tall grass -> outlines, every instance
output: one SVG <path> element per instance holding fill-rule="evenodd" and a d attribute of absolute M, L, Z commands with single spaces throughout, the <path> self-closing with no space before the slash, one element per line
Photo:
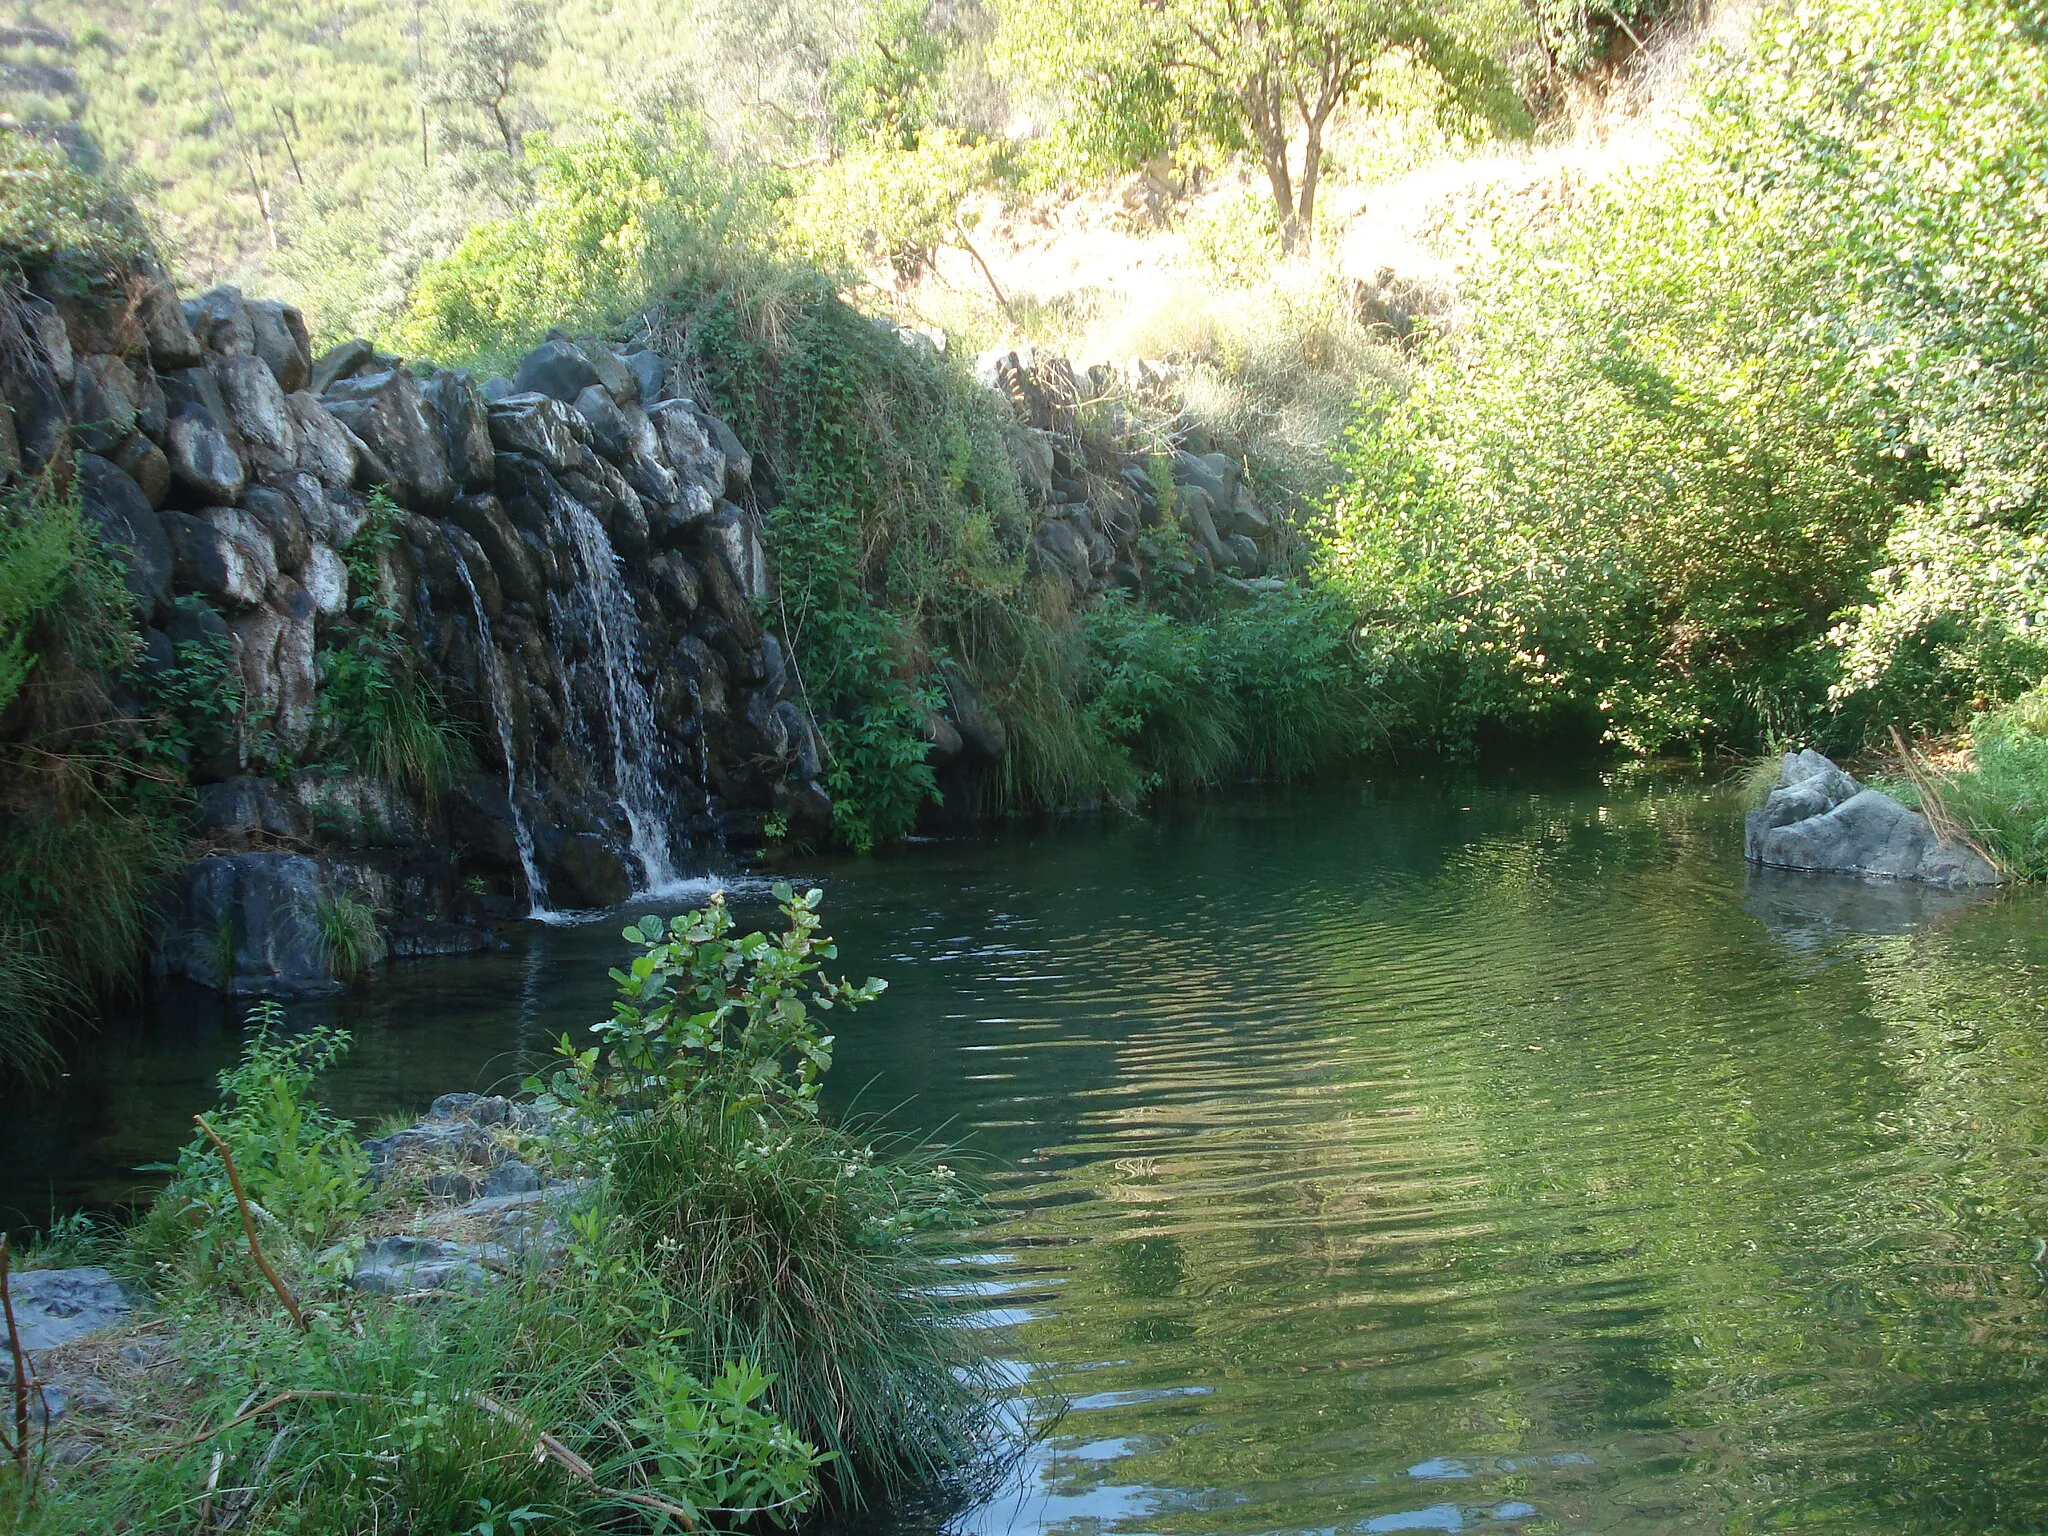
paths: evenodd
<path fill-rule="evenodd" d="M 1972 728 L 1974 754 L 1971 768 L 1943 778 L 1937 787 L 1950 816 L 2011 877 L 2032 880 L 2048 878 L 2048 685 L 2043 685 L 2003 709 L 1976 718 Z"/>
<path fill-rule="evenodd" d="M 952 1326 L 934 1292 L 949 1278 L 933 1252 L 912 1236 L 918 1225 L 943 1223 L 956 1205 L 959 1182 L 940 1164 L 882 1159 L 863 1141 L 831 1125 L 673 1103 L 620 1126 L 610 1141 L 612 1197 L 688 1332 L 679 1346 L 695 1370 L 708 1370 L 724 1359 L 749 1359 L 774 1377 L 763 1401 L 798 1434 L 838 1458 L 824 1467 L 830 1498 L 839 1507 L 860 1507 L 960 1485 L 991 1474 L 1000 1464 L 1004 1422 L 996 1408 L 1001 1386 L 975 1330 Z"/>

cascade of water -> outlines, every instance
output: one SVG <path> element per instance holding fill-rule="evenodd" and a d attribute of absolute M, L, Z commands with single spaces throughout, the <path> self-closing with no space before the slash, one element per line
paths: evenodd
<path fill-rule="evenodd" d="M 632 850 L 641 867 L 645 890 L 656 891 L 676 883 L 668 836 L 670 806 L 656 773 L 662 752 L 654 731 L 654 708 L 637 674 L 638 619 L 620 573 L 618 558 L 603 527 L 586 507 L 571 498 L 563 500 L 566 522 L 583 576 L 579 595 L 594 634 L 604 673 L 603 696 L 612 748 L 615 794 L 627 821 Z"/>
<path fill-rule="evenodd" d="M 450 542 L 457 570 L 471 600 L 477 630 L 483 670 L 505 763 L 508 802 L 522 868 L 528 884 L 531 916 L 548 917 L 545 881 L 537 865 L 531 829 L 520 806 L 518 794 L 518 769 L 508 689 L 486 610 L 459 545 Z"/>

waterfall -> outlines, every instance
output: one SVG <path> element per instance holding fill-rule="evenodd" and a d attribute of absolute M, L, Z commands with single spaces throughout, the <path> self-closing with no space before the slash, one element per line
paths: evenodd
<path fill-rule="evenodd" d="M 517 762 L 509 695 L 499 654 L 496 649 L 488 615 L 459 544 L 448 541 L 459 574 L 471 600 L 478 636 L 482 665 L 505 763 L 508 802 L 522 868 L 528 885 L 531 917 L 548 917 L 545 882 L 535 860 L 533 835 L 519 803 Z"/>
<path fill-rule="evenodd" d="M 654 708 L 637 672 L 638 620 L 609 537 L 592 512 L 575 499 L 564 497 L 559 503 L 584 576 L 576 595 L 593 632 L 604 672 L 603 696 L 612 752 L 616 798 L 628 822 L 631 848 L 641 867 L 644 891 L 658 891 L 677 883 L 668 840 L 669 805 L 656 775 L 662 752 L 654 730 Z"/>

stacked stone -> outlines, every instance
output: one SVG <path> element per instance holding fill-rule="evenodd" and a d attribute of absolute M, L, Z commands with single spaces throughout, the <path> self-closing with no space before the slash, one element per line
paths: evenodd
<path fill-rule="evenodd" d="M 0 470 L 13 477 L 76 461 L 81 506 L 122 561 L 150 671 L 173 668 L 186 641 L 223 646 L 239 682 L 246 728 L 224 752 L 191 765 L 205 832 L 221 851 L 188 869 L 162 968 L 240 992 L 300 992 L 332 986 L 307 912 L 316 893 L 348 890 L 393 916 L 397 948 L 434 953 L 484 942 L 473 925 L 525 912 L 524 882 L 475 609 L 483 606 L 501 659 L 525 816 L 555 905 L 604 906 L 630 894 L 625 829 L 604 754 L 574 724 L 592 718 L 554 617 L 579 572 L 564 524 L 572 503 L 597 518 L 617 555 L 683 837 L 744 836 L 774 811 L 805 835 L 830 826 L 817 730 L 788 693 L 783 648 L 756 615 L 771 578 L 753 510 L 750 455 L 659 357 L 556 336 L 524 359 L 513 378 L 479 383 L 463 371 L 413 367 L 355 340 L 315 361 L 300 312 L 222 287 L 183 303 L 160 273 L 143 270 L 112 294 L 28 294 L 12 306 L 15 336 L 0 335 Z M 457 783 L 430 801 L 338 771 L 289 771 L 335 755 L 322 718 L 318 648 L 350 643 L 348 549 L 381 487 L 402 510 L 400 537 L 380 555 L 379 595 L 495 773 Z"/>

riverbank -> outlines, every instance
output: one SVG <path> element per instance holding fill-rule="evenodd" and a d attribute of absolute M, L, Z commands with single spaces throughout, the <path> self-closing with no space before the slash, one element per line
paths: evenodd
<path fill-rule="evenodd" d="M 979 1205 L 954 1170 L 923 1152 L 834 1129 L 814 1108 L 831 1043 L 803 1020 L 804 1009 L 857 1007 L 882 989 L 825 979 L 818 967 L 817 899 L 781 890 L 782 932 L 741 938 L 718 901 L 671 924 L 643 918 L 614 1026 L 520 1099 L 447 1095 L 421 1120 L 362 1141 L 311 1093 L 349 1044 L 332 1030 L 282 1032 L 275 1005 L 261 1012 L 164 1190 L 132 1226 L 62 1223 L 16 1272 L 27 1370 L 16 1393 L 30 1426 L 0 1500 L 9 1531 L 211 1530 L 464 1531 L 513 1520 L 512 1529 L 669 1530 L 795 1524 L 808 1512 L 873 1509 L 906 1497 L 956 1497 L 1003 1467 L 1024 1424 L 1004 1413 L 979 1332 L 949 1317 L 938 1254 L 921 1235 L 973 1223 Z M 90 1257 L 107 1267 L 66 1277 L 103 1304 L 112 1326 L 74 1337 L 75 1305 L 32 1306 L 39 1268 Z"/>

